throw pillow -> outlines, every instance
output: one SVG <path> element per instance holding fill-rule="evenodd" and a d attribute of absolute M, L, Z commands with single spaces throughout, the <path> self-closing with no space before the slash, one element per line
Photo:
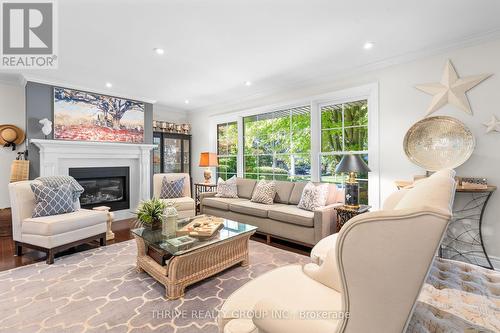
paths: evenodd
<path fill-rule="evenodd" d="M 237 191 L 236 177 L 234 176 L 229 179 L 225 181 L 221 178 L 219 177 L 217 185 L 217 192 L 215 195 L 216 197 L 229 198 L 238 198 Z"/>
<path fill-rule="evenodd" d="M 253 202 L 267 204 L 273 204 L 274 199 L 276 192 L 276 185 L 274 181 L 268 181 L 262 180 L 258 182 L 252 195 L 251 201 Z"/>
<path fill-rule="evenodd" d="M 164 175 L 162 182 L 162 184 L 160 194 L 160 198 L 163 199 L 179 198 L 182 197 L 184 186 L 184 178 L 180 178 L 175 180 L 169 181 Z"/>
<path fill-rule="evenodd" d="M 304 187 L 301 198 L 297 207 L 305 210 L 312 211 L 318 208 L 325 206 L 328 198 L 328 194 L 329 186 L 328 184 L 322 184 L 316 185 L 310 182 Z"/>
<path fill-rule="evenodd" d="M 30 185 L 35 197 L 35 207 L 32 216 L 33 218 L 38 217 L 49 216 L 67 213 L 74 211 L 73 194 L 73 189 L 71 184 L 63 184 L 57 187 L 50 187 L 40 183 L 33 183 Z"/>

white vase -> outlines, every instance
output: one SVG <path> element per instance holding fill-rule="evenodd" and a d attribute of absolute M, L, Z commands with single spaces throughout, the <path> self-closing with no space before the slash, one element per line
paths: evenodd
<path fill-rule="evenodd" d="M 175 235 L 177 228 L 177 223 L 178 213 L 175 207 L 174 206 L 174 202 L 167 202 L 167 206 L 164 211 L 164 216 L 162 228 L 162 234 L 166 236 L 168 236 Z"/>

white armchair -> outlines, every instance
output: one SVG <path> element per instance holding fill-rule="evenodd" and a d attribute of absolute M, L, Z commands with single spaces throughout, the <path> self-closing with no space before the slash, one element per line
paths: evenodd
<path fill-rule="evenodd" d="M 16 255 L 22 255 L 22 248 L 25 247 L 34 249 L 45 252 L 47 255 L 46 264 L 53 264 L 55 252 L 56 253 L 75 246 L 81 244 L 94 240 L 99 239 L 101 246 L 106 244 L 107 216 L 106 212 L 81 209 L 78 201 L 74 212 L 50 216 L 32 218 L 32 214 L 35 206 L 35 198 L 32 190 L 30 186 L 31 181 L 22 181 L 9 184 L 9 191 L 12 213 L 12 221 L 13 237 L 15 244 Z"/>
<path fill-rule="evenodd" d="M 186 173 L 160 173 L 153 176 L 153 194 L 155 198 L 160 198 L 161 189 L 163 178 L 166 176 L 168 181 L 176 180 L 180 178 L 184 178 L 184 187 L 182 197 L 178 198 L 166 199 L 161 200 L 174 202 L 180 218 L 184 218 L 193 217 L 196 215 L 195 206 L 195 202 L 191 195 L 191 186 L 190 175 Z"/>
<path fill-rule="evenodd" d="M 438 173 L 401 194 L 397 193 L 398 199 L 391 198 L 391 208 L 359 215 L 347 222 L 339 233 L 320 242 L 312 252 L 319 264 L 285 266 L 266 273 L 246 284 L 231 295 L 223 305 L 219 319 L 220 333 L 300 333 L 304 332 L 327 333 L 399 333 L 404 332 L 423 284 L 450 219 L 455 187 L 452 171 Z"/>

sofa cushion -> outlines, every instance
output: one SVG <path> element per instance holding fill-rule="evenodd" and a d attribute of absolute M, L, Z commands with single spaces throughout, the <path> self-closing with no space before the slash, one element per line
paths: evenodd
<path fill-rule="evenodd" d="M 314 223 L 314 212 L 308 211 L 301 209 L 296 206 L 292 205 L 274 205 L 268 207 L 268 217 L 272 219 L 288 223 L 309 227 L 313 227 Z"/>
<path fill-rule="evenodd" d="M 300 202 L 300 199 L 302 195 L 303 190 L 307 183 L 308 182 L 296 182 L 295 181 L 294 186 L 289 199 L 289 204 L 296 205 Z"/>
<path fill-rule="evenodd" d="M 250 179 L 238 178 L 236 179 L 237 183 L 238 197 L 241 198 L 251 199 L 252 195 L 256 182 L 256 180 Z"/>
<path fill-rule="evenodd" d="M 234 176 L 229 179 L 225 181 L 220 177 L 219 178 L 217 182 L 217 192 L 215 196 L 217 197 L 228 198 L 238 198 L 237 190 L 236 177 Z"/>
<path fill-rule="evenodd" d="M 260 217 L 268 217 L 268 209 L 272 206 L 264 204 L 252 202 L 247 200 L 244 201 L 236 202 L 229 204 L 229 209 L 234 212 Z"/>
<path fill-rule="evenodd" d="M 163 199 L 179 198 L 182 197 L 183 193 L 184 185 L 184 178 L 179 178 L 174 180 L 170 180 L 166 178 L 168 177 L 163 177 L 160 194 L 160 198 Z"/>
<path fill-rule="evenodd" d="M 235 202 L 248 201 L 248 199 L 238 198 L 231 198 L 211 197 L 207 197 L 203 199 L 203 205 L 206 206 L 214 208 L 228 211 L 229 209 L 230 204 Z"/>
<path fill-rule="evenodd" d="M 73 189 L 71 184 L 67 183 L 61 185 L 57 187 L 50 187 L 40 183 L 34 182 L 30 184 L 35 197 L 35 206 L 32 215 L 35 219 L 37 217 L 50 216 L 72 212 L 74 211 L 73 194 Z"/>
<path fill-rule="evenodd" d="M 274 181 L 260 180 L 255 187 L 251 200 L 252 202 L 268 204 L 269 205 L 273 204 L 274 199 L 276 192 L 276 186 Z"/>
<path fill-rule="evenodd" d="M 174 202 L 176 210 L 181 211 L 190 210 L 194 210 L 195 208 L 195 204 L 194 199 L 193 199 L 189 197 L 178 197 L 180 198 L 163 199 L 159 199 L 167 203 L 168 202 Z"/>
<path fill-rule="evenodd" d="M 293 182 L 283 181 L 275 181 L 276 187 L 276 194 L 274 200 L 274 202 L 286 204 L 288 204 L 294 185 L 294 183 Z"/>
<path fill-rule="evenodd" d="M 329 322 L 333 326 L 325 330 L 321 330 L 321 332 L 336 332 L 336 325 L 339 321 L 334 319 L 330 314 L 339 314 L 342 309 L 342 295 L 338 292 L 310 278 L 302 272 L 302 265 L 288 265 L 286 266 L 274 269 L 261 275 L 257 278 L 250 281 L 232 293 L 223 304 L 218 319 L 220 328 L 231 319 L 240 318 L 248 318 L 248 313 L 264 313 L 262 312 L 254 312 L 257 304 L 262 300 L 271 300 L 276 302 L 280 305 L 284 305 L 283 309 L 284 313 L 291 314 L 302 312 L 306 309 L 313 311 L 318 310 L 318 313 L 326 313 L 333 319 L 325 320 L 318 320 L 320 317 L 310 317 L 310 323 L 309 327 L 313 326 L 314 322 Z M 312 329 L 297 330 L 294 332 L 319 332 Z M 280 330 L 278 329 L 273 332 L 288 332 L 288 330 Z M 284 323 L 288 320 L 276 320 Z M 265 318 L 271 318 L 269 314 L 267 317 L 259 316 Z"/>
<path fill-rule="evenodd" d="M 97 211 L 81 209 L 74 212 L 50 216 L 32 218 L 28 218 L 23 221 L 21 226 L 23 234 L 30 234 L 48 236 L 70 232 L 102 223 L 106 223 L 107 217 L 107 213 L 102 211 Z"/>
<path fill-rule="evenodd" d="M 329 184 L 320 184 L 316 185 L 310 182 L 304 187 L 300 201 L 297 207 L 303 209 L 310 211 L 314 211 L 315 209 L 320 208 L 325 206 L 328 198 L 329 188 Z"/>

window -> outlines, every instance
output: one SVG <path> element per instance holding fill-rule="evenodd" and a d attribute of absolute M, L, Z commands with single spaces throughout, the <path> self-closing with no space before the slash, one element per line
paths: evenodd
<path fill-rule="evenodd" d="M 352 102 L 338 104 L 324 105 L 320 107 L 321 119 L 321 158 L 320 171 L 321 181 L 335 183 L 343 185 L 347 175 L 335 174 L 335 168 L 345 154 L 353 153 L 362 155 L 362 157 L 368 164 L 368 104 L 366 99 Z M 368 204 L 368 174 L 357 174 L 360 185 L 360 203 Z"/>
<path fill-rule="evenodd" d="M 238 129 L 237 122 L 232 122 L 228 123 L 217 124 L 217 151 L 218 157 L 217 178 L 221 177 L 222 179 L 226 180 L 237 174 L 237 165 L 238 143 Z"/>
<path fill-rule="evenodd" d="M 244 177 L 254 179 L 264 179 L 297 181 L 310 179 L 311 175 L 310 149 L 311 145 L 311 131 L 310 106 L 303 106 L 289 109 L 247 117 L 243 118 L 244 138 Z"/>

